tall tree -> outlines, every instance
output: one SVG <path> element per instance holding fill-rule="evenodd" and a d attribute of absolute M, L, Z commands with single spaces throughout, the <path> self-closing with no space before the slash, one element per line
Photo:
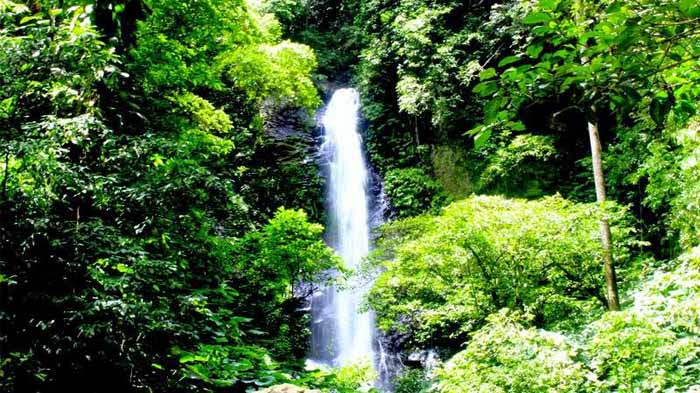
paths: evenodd
<path fill-rule="evenodd" d="M 587 127 L 591 151 L 591 157 L 594 180 L 594 184 L 596 195 L 596 201 L 603 206 L 607 198 L 602 156 L 602 146 L 600 136 L 597 116 L 597 112 L 595 106 L 591 106 L 590 111 L 591 115 L 587 122 Z M 603 216 L 600 221 L 601 244 L 603 251 L 604 277 L 605 276 L 607 300 L 609 310 L 616 311 L 620 310 L 619 302 L 619 298 L 616 273 L 612 255 L 612 237 L 608 220 Z M 576 20 L 578 25 L 583 25 L 584 17 L 582 0 L 575 1 L 575 9 Z M 581 61 L 583 65 L 589 61 L 588 57 L 583 57 Z"/>
<path fill-rule="evenodd" d="M 608 220 L 603 216 L 600 221 L 601 242 L 603 250 L 603 258 L 608 306 L 611 311 L 618 311 L 620 308 L 616 274 L 612 254 L 612 237 Z M 597 202 L 602 205 L 606 200 L 605 180 L 604 176 L 602 160 L 602 147 L 600 139 L 598 124 L 593 120 L 588 122 L 587 126 L 590 139 L 592 164 Z"/>
<path fill-rule="evenodd" d="M 610 130 L 635 121 L 633 114 L 643 110 L 660 125 L 671 110 L 680 116 L 686 116 L 693 106 L 686 102 L 688 94 L 681 94 L 683 85 L 670 85 L 666 80 L 671 78 L 687 83 L 689 78 L 697 79 L 699 74 L 685 67 L 700 56 L 700 46 L 696 43 L 700 32 L 700 7 L 692 1 L 679 2 L 643 0 L 634 6 L 614 1 L 592 2 L 581 0 L 541 0 L 536 3 L 523 1 L 515 3 L 515 11 L 527 14 L 512 22 L 528 35 L 511 43 L 510 56 L 503 57 L 495 68 L 482 67 L 480 74 L 481 82 L 474 87 L 474 92 L 485 98 L 484 121 L 467 133 L 475 137 L 475 145 L 482 145 L 494 132 L 517 133 L 526 129 L 522 122 L 522 111 L 537 103 L 552 102 L 552 96 L 566 107 L 558 112 L 554 110 L 547 113 L 553 120 L 564 111 L 579 113 L 576 117 L 587 124 L 591 153 L 594 187 L 597 201 L 602 204 L 607 200 L 602 155 L 601 118 L 611 119 L 612 124 L 605 127 Z M 609 309 L 618 310 L 619 304 L 610 230 L 603 216 L 600 224 L 602 252 Z"/>

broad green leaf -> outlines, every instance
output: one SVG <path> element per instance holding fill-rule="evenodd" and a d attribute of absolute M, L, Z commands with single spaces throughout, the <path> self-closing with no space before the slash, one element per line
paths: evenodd
<path fill-rule="evenodd" d="M 555 10 L 559 3 L 559 0 L 540 0 L 539 2 L 539 6 L 543 9 L 548 10 Z"/>
<path fill-rule="evenodd" d="M 691 18 L 696 18 L 700 17 L 700 3 L 696 0 L 679 0 L 679 6 L 682 12 L 687 16 Z"/>
<path fill-rule="evenodd" d="M 551 21 L 552 19 L 550 15 L 546 13 L 540 12 L 534 12 L 529 14 L 523 19 L 523 23 L 528 25 L 532 25 L 545 23 Z"/>
<path fill-rule="evenodd" d="M 543 48 L 542 44 L 534 44 L 529 46 L 526 50 L 526 54 L 532 58 L 534 59 L 538 58 L 540 54 L 543 50 Z"/>
<path fill-rule="evenodd" d="M 487 68 L 480 72 L 479 76 L 481 81 L 491 79 L 497 75 L 496 70 L 493 68 Z"/>
<path fill-rule="evenodd" d="M 520 60 L 520 57 L 515 55 L 511 55 L 513 56 L 508 56 L 499 61 L 498 66 L 499 67 L 503 67 L 516 62 Z"/>
<path fill-rule="evenodd" d="M 492 81 L 487 81 L 479 83 L 474 87 L 473 91 L 483 97 L 488 96 L 494 93 L 498 90 L 498 85 L 497 81 L 491 80 Z"/>
<path fill-rule="evenodd" d="M 492 133 L 492 129 L 488 129 L 484 131 L 483 131 L 474 137 L 474 147 L 477 149 L 481 148 L 490 138 Z"/>
<path fill-rule="evenodd" d="M 179 362 L 182 364 L 194 362 L 206 362 L 209 360 L 208 357 L 196 354 L 187 354 L 179 358 Z"/>

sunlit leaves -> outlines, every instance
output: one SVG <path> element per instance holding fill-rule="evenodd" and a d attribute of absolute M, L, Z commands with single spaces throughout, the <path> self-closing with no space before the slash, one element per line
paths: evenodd
<path fill-rule="evenodd" d="M 548 391 L 554 389 L 558 392 L 579 392 L 596 381 L 588 381 L 586 367 L 578 360 L 579 348 L 564 335 L 528 327 L 528 316 L 503 310 L 488 317 L 488 324 L 473 336 L 464 350 L 453 357 L 443 366 L 437 370 L 437 393 L 474 393 L 487 391 L 506 392 L 531 392 Z"/>
<path fill-rule="evenodd" d="M 691 18 L 696 18 L 700 17 L 700 4 L 693 0 L 679 0 L 679 7 L 683 13 L 687 16 Z"/>
<path fill-rule="evenodd" d="M 490 316 L 486 325 L 471 337 L 464 350 L 454 356 L 435 372 L 437 391 L 446 393 L 479 392 L 485 389 L 502 392 L 538 391 L 579 392 L 622 392 L 678 390 L 689 391 L 696 389 L 700 371 L 697 364 L 700 359 L 700 324 L 695 316 L 700 306 L 696 297 L 700 289 L 700 272 L 686 261 L 668 271 L 658 272 L 634 294 L 634 302 L 627 311 L 606 314 L 586 326 L 583 335 L 564 334 L 531 327 L 531 315 L 504 310 Z M 686 254 L 681 259 L 695 261 L 697 257 Z"/>
<path fill-rule="evenodd" d="M 574 204 L 559 197 L 551 197 L 535 201 L 511 200 L 499 197 L 478 196 L 451 204 L 437 217 L 425 216 L 394 222 L 384 228 L 379 250 L 374 260 L 383 270 L 369 296 L 369 302 L 376 311 L 380 326 L 386 330 L 394 329 L 410 334 L 412 342 L 420 344 L 430 340 L 453 340 L 478 327 L 486 316 L 502 307 L 520 307 L 536 314 L 541 323 L 552 326 L 571 323 L 565 315 L 581 312 L 597 303 L 599 308 L 603 306 L 601 282 L 598 278 L 600 251 L 598 235 L 598 215 L 602 213 L 593 205 Z M 628 237 L 631 229 L 621 222 L 625 213 L 618 209 L 610 213 L 620 225 L 615 228 L 618 256 L 627 258 L 627 248 L 634 242 Z"/>
<path fill-rule="evenodd" d="M 524 17 L 522 21 L 525 24 L 529 25 L 533 25 L 542 24 L 550 21 L 552 18 L 548 13 L 540 12 L 533 12 Z"/>
<path fill-rule="evenodd" d="M 499 67 L 506 67 L 517 62 L 523 55 L 535 62 L 531 65 L 507 68 L 500 73 L 498 86 L 478 84 L 473 92 L 485 97 L 510 95 L 517 96 L 528 95 L 528 102 L 547 99 L 551 95 L 563 93 L 570 94 L 576 105 L 586 108 L 592 105 L 615 112 L 619 120 L 628 116 L 644 95 L 656 96 L 648 110 L 659 125 L 669 112 L 668 101 L 660 99 L 668 89 L 668 83 L 662 81 L 683 70 L 683 63 L 693 59 L 700 50 L 691 37 L 684 32 L 698 22 L 688 17 L 697 9 L 694 2 L 683 2 L 678 5 L 643 3 L 643 12 L 618 1 L 602 8 L 587 2 L 572 3 L 552 1 L 541 1 L 517 23 L 535 27 L 525 45 L 513 48 L 516 53 L 499 60 Z M 486 123 L 495 121 L 488 104 L 484 107 Z M 682 90 L 683 83 L 675 86 Z"/>

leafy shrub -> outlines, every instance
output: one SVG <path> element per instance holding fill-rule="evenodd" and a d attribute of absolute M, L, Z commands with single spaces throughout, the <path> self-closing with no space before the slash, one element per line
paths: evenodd
<path fill-rule="evenodd" d="M 671 235 L 675 235 L 679 242 L 681 251 L 700 244 L 697 234 L 700 233 L 700 188 L 700 172 L 697 168 L 700 164 L 700 123 L 697 119 L 684 126 L 679 126 L 670 124 L 660 137 L 655 138 L 643 146 L 644 152 L 647 156 L 628 180 L 639 183 L 648 182 L 646 187 L 645 204 L 657 212 L 667 215 L 665 222 L 671 230 Z M 636 133 L 627 135 L 627 138 L 637 138 Z M 629 160 L 623 156 L 619 160 Z"/>
<path fill-rule="evenodd" d="M 396 211 L 399 217 L 408 217 L 418 215 L 427 212 L 436 213 L 448 202 L 448 197 L 438 182 L 429 176 L 421 168 L 408 168 L 406 169 L 394 169 L 387 172 L 384 178 L 384 189 L 386 194 L 390 201 L 391 205 Z"/>
<path fill-rule="evenodd" d="M 692 391 L 700 388 L 700 269 L 700 249 L 696 248 L 680 257 L 680 265 L 668 272 L 659 271 L 635 293 L 633 306 L 621 312 L 607 314 L 591 325 L 589 355 L 592 367 L 603 381 L 604 391 L 630 392 L 647 391 Z"/>
<path fill-rule="evenodd" d="M 427 377 L 425 371 L 417 369 L 408 369 L 399 374 L 393 382 L 394 384 L 394 393 L 427 393 L 431 386 L 430 382 Z"/>
<path fill-rule="evenodd" d="M 3 145 L 0 202 L 0 326 L 0 391 L 59 391 L 90 392 L 102 390 L 167 392 L 235 390 L 289 380 L 301 371 L 299 360 L 306 352 L 308 316 L 300 307 L 306 292 L 297 290 L 301 281 L 325 281 L 322 271 L 338 262 L 321 238 L 322 228 L 298 210 L 279 210 L 281 196 L 270 197 L 259 191 L 277 163 L 258 158 L 264 141 L 262 104 L 268 100 L 313 111 L 319 100 L 309 75 L 316 63 L 310 48 L 280 40 L 273 20 L 261 16 L 244 1 L 148 1 L 146 13 L 132 12 L 145 2 L 89 3 L 72 1 L 33 1 L 30 6 L 0 0 L 0 136 Z M 276 174 L 289 188 L 280 194 L 298 192 L 286 176 Z M 244 52 L 251 56 L 243 65 L 229 61 Z"/>
<path fill-rule="evenodd" d="M 681 257 L 670 270 L 657 272 L 633 294 L 633 304 L 624 311 L 607 313 L 585 327 L 581 335 L 569 335 L 528 327 L 532 321 L 520 314 L 503 310 L 488 317 L 488 323 L 472 336 L 465 349 L 454 356 L 441 368 L 436 371 L 435 380 L 437 391 L 444 393 L 481 392 L 651 392 L 700 391 L 700 265 L 700 249 L 696 248 Z"/>
<path fill-rule="evenodd" d="M 517 392 L 581 392 L 588 382 L 586 368 L 578 359 L 579 349 L 564 336 L 560 334 L 523 326 L 523 315 L 503 310 L 488 317 L 488 323 L 471 338 L 465 350 L 454 356 L 441 368 L 436 371 L 437 382 L 437 391 L 441 393 L 473 393 L 492 392 L 496 393 Z"/>
<path fill-rule="evenodd" d="M 542 196 L 554 187 L 554 174 L 550 167 L 557 153 L 551 136 L 524 134 L 515 137 L 504 146 L 498 147 L 489 157 L 485 168 L 479 178 L 478 191 L 530 198 Z"/>
<path fill-rule="evenodd" d="M 424 216 L 396 221 L 383 226 L 378 248 L 371 260 L 383 270 L 369 294 L 369 302 L 376 312 L 381 329 L 408 332 L 414 343 L 428 342 L 449 344 L 464 338 L 470 332 L 479 328 L 488 315 L 504 307 L 530 311 L 539 326 L 574 328 L 593 313 L 602 311 L 606 303 L 602 286 L 601 249 L 599 238 L 599 216 L 604 213 L 595 204 L 575 204 L 557 196 L 531 201 L 479 196 L 456 202 L 445 208 L 438 217 Z M 625 209 L 611 206 L 606 213 L 612 222 L 615 241 L 615 258 L 620 267 L 628 267 L 630 247 L 638 244 L 629 237 L 633 230 L 626 221 Z M 633 274 L 622 269 L 622 276 Z"/>
<path fill-rule="evenodd" d="M 300 381 L 328 393 L 356 393 L 360 392 L 371 393 L 379 393 L 374 385 L 378 377 L 370 359 L 365 359 L 352 362 L 340 368 L 333 368 L 322 366 L 308 374 Z"/>

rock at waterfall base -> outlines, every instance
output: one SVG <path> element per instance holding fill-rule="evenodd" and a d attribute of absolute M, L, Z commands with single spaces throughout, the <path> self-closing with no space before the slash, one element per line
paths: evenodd
<path fill-rule="evenodd" d="M 273 386 L 262 390 L 260 390 L 255 393 L 321 393 L 321 390 L 315 390 L 301 387 L 289 384 L 284 384 L 280 385 Z"/>

